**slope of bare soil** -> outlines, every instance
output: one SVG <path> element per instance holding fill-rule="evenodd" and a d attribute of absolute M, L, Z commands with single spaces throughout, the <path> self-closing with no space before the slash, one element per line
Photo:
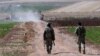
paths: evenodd
<path fill-rule="evenodd" d="M 47 17 L 44 19 L 50 19 L 50 17 L 52 21 L 52 18 L 64 18 L 69 17 L 73 17 L 77 18 L 78 16 L 78 18 L 85 17 L 99 17 L 100 15 L 100 0 L 96 1 L 95 0 L 89 1 L 88 0 L 86 1 L 76 2 L 76 3 L 63 7 L 49 10 L 48 11 L 44 11 L 43 14 Z M 61 19 L 59 19 L 59 20 L 60 20 Z"/>
<path fill-rule="evenodd" d="M 97 1 L 86 1 L 78 2 L 74 4 L 64 7 L 57 9 L 53 10 L 53 9 L 50 11 L 48 12 L 90 12 L 99 11 L 100 7 L 100 1 L 99 0 Z"/>

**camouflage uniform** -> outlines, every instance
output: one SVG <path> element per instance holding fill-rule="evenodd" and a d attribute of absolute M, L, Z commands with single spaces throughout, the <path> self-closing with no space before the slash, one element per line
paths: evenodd
<path fill-rule="evenodd" d="M 85 54 L 85 39 L 86 31 L 84 27 L 85 26 L 79 26 L 76 30 L 76 32 L 75 32 L 78 37 L 78 39 L 79 51 L 81 54 L 81 43 L 82 45 L 83 43 L 84 47 L 83 53 Z"/>
<path fill-rule="evenodd" d="M 53 28 L 49 27 L 48 26 L 44 32 L 44 41 L 46 45 L 46 47 L 48 54 L 50 54 L 52 49 L 52 45 L 54 44 L 55 37 Z"/>

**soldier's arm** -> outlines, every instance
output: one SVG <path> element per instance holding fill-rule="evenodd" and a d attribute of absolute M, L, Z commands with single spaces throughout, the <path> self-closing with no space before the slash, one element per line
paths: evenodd
<path fill-rule="evenodd" d="M 84 33 L 86 36 L 86 28 L 84 26 Z"/>
<path fill-rule="evenodd" d="M 46 36 L 44 35 L 46 35 L 46 31 L 44 31 L 43 36 L 44 40 L 46 40 Z"/>
<path fill-rule="evenodd" d="M 78 35 L 78 27 L 76 28 L 74 33 L 77 35 Z"/>
<path fill-rule="evenodd" d="M 55 33 L 53 29 L 53 38 L 52 36 L 53 40 L 52 42 L 53 44 L 55 47 L 55 41 L 54 43 L 55 39 Z"/>
<path fill-rule="evenodd" d="M 44 31 L 43 35 L 44 43 L 44 48 L 45 46 L 46 42 L 46 38 L 45 34 L 46 36 L 46 31 Z"/>
<path fill-rule="evenodd" d="M 53 42 L 55 39 L 55 33 L 53 29 Z"/>

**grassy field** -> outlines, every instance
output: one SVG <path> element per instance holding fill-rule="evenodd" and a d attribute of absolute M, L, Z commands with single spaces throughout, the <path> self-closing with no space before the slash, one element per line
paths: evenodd
<path fill-rule="evenodd" d="M 0 38 L 3 38 L 11 29 L 15 24 L 16 23 L 1 23 L 0 26 Z"/>
<path fill-rule="evenodd" d="M 87 26 L 89 27 L 86 27 L 86 39 L 95 44 L 100 44 L 100 27 L 96 27 L 95 25 L 95 27 L 91 26 Z M 68 28 L 68 31 L 74 33 L 75 31 L 75 27 L 72 27 Z"/>

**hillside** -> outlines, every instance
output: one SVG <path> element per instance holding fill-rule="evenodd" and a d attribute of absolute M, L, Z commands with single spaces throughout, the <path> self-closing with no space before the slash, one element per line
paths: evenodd
<path fill-rule="evenodd" d="M 70 17 L 90 17 L 88 16 L 99 17 L 100 15 L 100 1 L 81 1 L 83 2 L 78 2 L 74 4 L 72 4 L 68 6 L 63 7 L 55 9 L 54 9 L 44 12 L 44 14 L 49 16 L 50 17 L 58 17 L 56 16 L 63 17 L 67 17 L 65 16 Z M 52 14 L 53 14 L 53 15 L 52 16 Z"/>
<path fill-rule="evenodd" d="M 78 2 L 74 4 L 61 8 L 54 10 L 50 11 L 53 12 L 91 12 L 100 10 L 100 1 L 81 1 L 83 2 Z"/>

